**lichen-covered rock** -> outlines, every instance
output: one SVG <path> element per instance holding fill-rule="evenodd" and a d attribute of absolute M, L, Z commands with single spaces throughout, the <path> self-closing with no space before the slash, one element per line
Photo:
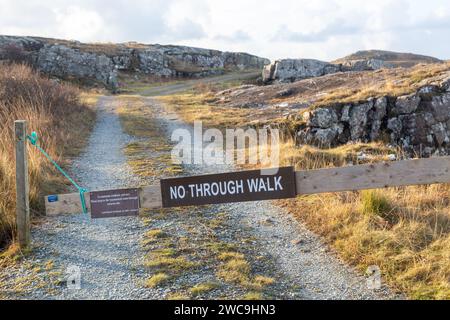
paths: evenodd
<path fill-rule="evenodd" d="M 394 117 L 395 118 L 390 118 L 387 123 L 387 127 L 391 132 L 391 137 L 390 135 L 391 142 L 396 143 L 396 142 L 400 137 L 403 127 L 402 123 L 398 118 Z"/>
<path fill-rule="evenodd" d="M 313 144 L 322 147 L 334 146 L 357 141 L 376 141 L 382 137 L 389 135 L 391 144 L 402 147 L 405 153 L 424 156 L 437 155 L 450 155 L 450 93 L 445 92 L 443 84 L 437 86 L 433 84 L 427 89 L 421 88 L 414 94 L 398 97 L 390 97 L 370 98 L 363 102 L 345 104 L 341 106 L 332 105 L 319 108 L 303 113 L 301 120 L 305 120 L 297 133 L 299 143 Z"/>
<path fill-rule="evenodd" d="M 339 142 L 339 136 L 344 132 L 344 126 L 341 124 L 334 124 L 329 128 L 309 128 L 303 131 L 299 131 L 297 134 L 297 138 L 300 143 L 305 144 L 310 144 L 317 145 L 321 147 L 331 147 L 337 145 Z"/>
<path fill-rule="evenodd" d="M 450 92 L 450 76 L 448 77 L 441 82 L 440 86 L 442 89 L 448 91 L 446 92 Z"/>
<path fill-rule="evenodd" d="M 340 65 L 330 64 L 330 63 L 312 59 L 285 59 L 276 61 L 265 67 L 262 74 L 264 82 L 278 81 L 281 82 L 291 82 L 303 79 L 322 76 L 327 74 L 339 72 L 341 70 Z"/>
<path fill-rule="evenodd" d="M 11 45 L 17 46 L 24 50 L 28 60 L 32 62 L 35 67 L 43 72 L 56 77 L 93 81 L 98 82 L 114 90 L 117 86 L 117 69 L 131 72 L 140 72 L 160 77 L 197 77 L 220 74 L 230 70 L 261 70 L 265 65 L 270 63 L 270 60 L 243 53 L 226 52 L 182 46 L 147 45 L 134 43 L 120 44 L 84 44 L 80 42 L 28 37 L 0 36 L 0 60 L 8 58 L 4 51 Z"/>
<path fill-rule="evenodd" d="M 347 122 L 347 124 L 350 120 L 350 111 L 352 106 L 350 105 L 346 105 L 344 106 L 343 106 L 341 114 L 341 121 L 343 122 Z"/>
<path fill-rule="evenodd" d="M 361 59 L 359 60 L 354 60 L 346 61 L 342 66 L 344 71 L 369 71 L 378 70 L 384 68 L 392 68 L 395 66 L 385 61 L 377 59 Z"/>
<path fill-rule="evenodd" d="M 415 111 L 416 111 L 419 106 L 421 99 L 420 101 L 420 96 L 416 94 L 411 94 L 413 95 L 409 95 L 398 97 L 395 104 L 395 108 L 392 109 L 392 114 L 395 115 L 409 114 Z"/>
<path fill-rule="evenodd" d="M 329 128 L 338 121 L 338 116 L 335 110 L 334 110 L 330 108 L 318 108 L 304 114 L 304 118 L 307 122 L 308 126 L 322 128 Z"/>
<path fill-rule="evenodd" d="M 117 76 L 115 72 L 115 67 L 111 59 L 104 55 L 99 55 L 91 53 L 83 52 L 60 45 L 46 45 L 40 49 L 36 64 L 39 70 L 47 74 L 64 79 L 73 79 L 90 80 L 94 79 L 104 84 L 113 90 L 116 90 L 117 80 Z"/>
<path fill-rule="evenodd" d="M 159 76 L 169 77 L 173 75 L 174 71 L 169 68 L 169 62 L 161 52 L 149 49 L 150 50 L 146 50 L 140 51 L 138 55 L 140 63 L 139 66 L 140 70 L 147 74 L 153 74 Z"/>
<path fill-rule="evenodd" d="M 373 111 L 372 109 L 369 114 L 369 118 L 371 123 L 371 128 L 369 136 L 370 136 L 370 140 L 375 141 L 380 135 L 380 131 L 382 124 L 382 122 L 387 113 L 387 109 L 388 101 L 386 97 L 382 97 L 375 100 Z"/>
<path fill-rule="evenodd" d="M 343 125 L 339 124 L 334 124 L 331 128 L 323 129 L 317 129 L 315 133 L 314 139 L 316 140 L 316 143 L 322 146 L 333 146 L 337 144 L 337 139 L 340 134 L 342 134 L 343 130 Z"/>
<path fill-rule="evenodd" d="M 450 118 L 450 93 L 447 93 L 442 95 L 433 97 L 431 103 L 430 102 L 431 111 L 436 121 L 445 122 L 449 120 Z"/>
<path fill-rule="evenodd" d="M 432 126 L 432 131 L 439 147 L 441 147 L 444 143 L 448 143 L 450 140 L 449 138 L 447 125 L 442 123 L 438 123 Z"/>
<path fill-rule="evenodd" d="M 354 141 L 363 140 L 366 135 L 367 131 L 368 117 L 368 112 L 372 109 L 374 104 L 373 101 L 367 101 L 369 102 L 354 106 L 350 111 L 350 118 L 349 123 L 350 127 L 351 139 Z"/>

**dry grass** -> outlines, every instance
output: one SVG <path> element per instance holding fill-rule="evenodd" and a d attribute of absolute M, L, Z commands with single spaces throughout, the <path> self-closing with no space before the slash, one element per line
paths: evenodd
<path fill-rule="evenodd" d="M 164 273 L 158 273 L 148 278 L 145 284 L 145 286 L 148 288 L 154 288 L 166 282 L 170 279 L 170 276 Z"/>
<path fill-rule="evenodd" d="M 37 131 L 41 145 L 55 160 L 64 165 L 68 163 L 67 158 L 76 155 L 83 146 L 86 138 L 95 120 L 95 112 L 80 101 L 79 96 L 80 92 L 71 86 L 63 85 L 41 77 L 26 66 L 16 65 L 0 65 L 0 134 L 2 138 L 0 142 L 0 248 L 14 239 L 15 221 L 14 223 L 15 199 L 14 145 L 13 126 L 14 120 L 23 119 L 28 121 L 28 131 Z M 31 211 L 33 215 L 41 214 L 43 207 L 43 194 L 59 192 L 66 188 L 66 182 L 54 170 L 50 163 L 33 148 L 28 148 L 30 184 L 30 199 Z"/>
<path fill-rule="evenodd" d="M 190 293 L 195 297 L 195 296 L 199 296 L 209 292 L 215 289 L 219 286 L 217 283 L 213 282 L 208 282 L 204 283 L 201 283 L 196 285 L 190 289 L 189 290 Z"/>
<path fill-rule="evenodd" d="M 378 265 L 381 269 L 384 278 L 393 288 L 406 293 L 412 298 L 423 299 L 450 299 L 450 204 L 448 200 L 450 189 L 449 185 L 433 185 L 431 186 L 415 186 L 356 192 L 350 192 L 305 196 L 292 200 L 282 201 L 278 203 L 308 225 L 310 229 L 323 236 L 338 252 L 344 260 L 357 266 L 363 273 L 369 265 Z M 353 161 L 353 152 L 363 147 L 367 154 L 373 154 L 373 161 L 382 160 L 389 150 L 381 146 L 378 150 L 375 145 L 351 145 L 329 150 L 322 150 L 310 147 L 296 148 L 287 142 L 280 153 L 283 157 L 282 163 L 294 165 L 298 169 L 312 169 L 341 166 Z"/>
<path fill-rule="evenodd" d="M 431 84 L 437 85 L 444 79 L 450 77 L 450 62 L 445 63 L 421 65 L 410 68 L 383 69 L 375 71 L 353 72 L 331 74 L 326 76 L 303 80 L 287 84 L 277 84 L 266 86 L 257 86 L 244 89 L 238 88 L 215 96 L 211 94 L 208 100 L 209 104 L 225 107 L 235 110 L 241 107 L 250 106 L 253 120 L 266 121 L 270 123 L 284 119 L 287 111 L 293 114 L 304 112 L 306 108 L 313 108 L 321 106 L 338 105 L 361 102 L 373 97 L 390 96 L 394 97 L 413 93 L 423 86 Z M 297 105 L 301 108 L 292 110 L 284 108 L 276 108 L 279 104 Z M 288 92 L 288 94 L 280 94 L 280 92 Z"/>
<path fill-rule="evenodd" d="M 204 122 L 205 126 L 217 128 L 233 128 L 243 126 L 248 122 L 252 114 L 252 110 L 246 109 L 231 109 L 226 107 L 214 106 L 208 103 L 209 94 L 199 94 L 194 91 L 182 94 L 168 96 L 159 98 L 162 102 L 166 103 L 169 108 L 180 116 L 185 123 L 191 124 L 195 121 L 200 121 Z"/>
<path fill-rule="evenodd" d="M 292 200 L 277 202 L 306 224 L 309 228 L 322 236 L 339 254 L 347 263 L 357 266 L 363 273 L 369 265 L 378 265 L 381 269 L 384 280 L 393 288 L 417 299 L 450 299 L 450 200 L 450 185 L 415 186 L 356 192 L 350 192 L 305 196 Z M 298 170 L 307 170 L 389 160 L 387 155 L 396 154 L 399 160 L 403 157 L 401 150 L 388 147 L 382 143 L 350 144 L 331 149 L 322 149 L 309 146 L 297 147 L 292 139 L 285 138 L 280 146 L 280 166 L 293 165 Z M 191 123 L 196 120 L 204 120 L 204 126 L 222 127 L 243 125 L 247 120 L 245 112 L 253 111 L 211 106 L 207 101 L 208 93 L 197 97 L 193 94 L 175 96 L 164 98 L 187 122 Z M 419 66 L 408 71 L 402 70 L 392 70 L 383 72 L 401 72 L 403 80 L 394 84 L 388 78 L 375 94 L 402 94 L 411 89 L 429 81 L 430 77 L 439 77 L 442 72 L 447 72 L 448 64 L 427 67 Z M 245 261 L 239 253 L 220 248 L 221 260 L 225 261 L 218 275 L 228 280 L 248 285 L 250 277 L 246 275 L 247 270 Z M 373 88 L 367 87 L 366 91 L 353 93 L 343 92 L 332 98 L 340 101 L 358 99 L 374 94 Z M 366 155 L 363 161 L 357 156 L 362 153 Z"/>
<path fill-rule="evenodd" d="M 118 111 L 122 127 L 126 133 L 142 138 L 147 138 L 143 141 L 137 142 L 127 145 L 125 152 L 128 157 L 128 162 L 135 174 L 145 177 L 173 176 L 183 172 L 182 166 L 173 162 L 169 152 L 172 147 L 172 143 L 167 136 L 160 133 L 164 132 L 165 128 L 154 116 L 155 111 L 152 106 L 147 104 L 141 97 L 135 96 L 123 96 L 119 98 L 122 104 Z"/>

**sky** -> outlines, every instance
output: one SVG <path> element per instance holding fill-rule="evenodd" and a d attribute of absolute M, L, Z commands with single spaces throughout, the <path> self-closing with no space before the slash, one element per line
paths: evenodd
<path fill-rule="evenodd" d="M 136 41 L 144 43 L 176 44 L 230 51 L 246 52 L 271 59 L 292 58 L 312 58 L 330 61 L 360 50 L 376 49 L 415 53 L 429 55 L 444 59 L 450 59 L 450 0 L 383 0 L 371 1 L 347 0 L 137 0 L 0 0 L 0 35 L 27 35 L 78 40 L 84 42 L 119 42 Z"/>

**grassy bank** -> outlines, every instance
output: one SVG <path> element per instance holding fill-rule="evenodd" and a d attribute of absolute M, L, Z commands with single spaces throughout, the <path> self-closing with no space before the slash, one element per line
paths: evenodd
<path fill-rule="evenodd" d="M 431 186 L 415 186 L 356 192 L 347 192 L 297 197 L 293 200 L 276 202 L 307 225 L 312 230 L 322 236 L 343 260 L 355 266 L 363 272 L 371 265 L 379 265 L 384 280 L 394 289 L 405 293 L 410 297 L 416 299 L 450 299 L 450 201 L 448 201 L 450 190 L 449 185 L 435 185 Z M 344 166 L 350 164 L 358 164 L 358 155 L 362 152 L 366 155 L 364 162 L 374 162 L 386 160 L 387 156 L 398 151 L 377 143 L 345 145 L 337 148 L 324 150 L 308 146 L 296 147 L 291 139 L 286 138 L 281 145 L 280 156 L 280 165 L 294 165 L 297 170 Z M 204 128 L 213 127 L 220 128 L 242 126 L 249 123 L 254 115 L 251 109 L 226 108 L 213 106 L 208 103 L 208 95 L 200 91 L 161 98 L 188 123 L 202 119 Z"/>
<path fill-rule="evenodd" d="M 56 161 L 64 165 L 68 165 L 68 160 L 79 152 L 83 146 L 95 121 L 95 111 L 89 106 L 95 104 L 96 96 L 83 94 L 73 86 L 58 83 L 43 77 L 24 65 L 0 65 L 0 134 L 2 138 L 0 142 L 0 248 L 4 248 L 13 242 L 15 235 L 15 181 L 14 138 L 13 131 L 14 121 L 18 119 L 28 120 L 28 131 L 36 131 L 40 138 L 40 144 Z M 44 209 L 43 202 L 43 195 L 64 190 L 67 185 L 65 180 L 59 175 L 45 158 L 33 148 L 28 147 L 30 186 L 30 202 L 31 212 L 33 216 L 41 215 Z M 3 262 L 7 256 L 3 255 Z"/>

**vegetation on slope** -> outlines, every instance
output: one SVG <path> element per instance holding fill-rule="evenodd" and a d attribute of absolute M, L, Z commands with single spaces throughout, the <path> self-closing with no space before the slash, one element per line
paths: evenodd
<path fill-rule="evenodd" d="M 40 144 L 58 163 L 67 164 L 67 159 L 79 152 L 95 120 L 95 111 L 87 105 L 94 103 L 95 97 L 84 95 L 76 88 L 50 80 L 41 76 L 25 65 L 12 65 L 0 64 L 0 134 L 2 138 L 0 142 L 0 247 L 6 246 L 14 239 L 15 229 L 15 169 L 14 150 L 15 144 L 13 130 L 15 120 L 20 119 L 28 120 L 28 131 L 36 131 L 41 139 Z M 66 181 L 58 174 L 54 170 L 51 164 L 34 148 L 28 147 L 30 186 L 30 200 L 31 212 L 33 216 L 43 213 L 43 195 L 60 191 L 66 187 Z"/>

